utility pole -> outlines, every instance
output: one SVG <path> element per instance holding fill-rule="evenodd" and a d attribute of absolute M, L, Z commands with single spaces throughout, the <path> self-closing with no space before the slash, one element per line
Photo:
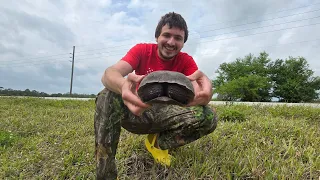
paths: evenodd
<path fill-rule="evenodd" d="M 75 50 L 75 46 L 73 46 L 72 61 L 72 65 L 71 76 L 70 91 L 70 97 L 72 95 L 72 91 L 73 79 L 74 63 Z"/>

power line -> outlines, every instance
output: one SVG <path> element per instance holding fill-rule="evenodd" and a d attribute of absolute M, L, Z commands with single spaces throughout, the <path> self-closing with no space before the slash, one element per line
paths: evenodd
<path fill-rule="evenodd" d="M 288 9 L 285 9 L 277 11 L 266 13 L 264 15 L 272 14 L 276 14 L 282 12 L 284 12 L 294 10 L 304 8 L 311 6 L 317 5 L 320 4 L 320 2 L 316 2 L 318 3 L 310 3 L 312 4 L 297 7 Z M 210 24 L 199 26 L 200 27 L 212 26 L 220 24 L 225 24 L 231 22 L 233 22 L 238 21 L 243 19 L 235 19 L 233 20 L 232 20 L 221 22 L 214 24 Z M 91 22 L 99 23 L 101 24 L 105 22 L 103 21 L 92 21 Z M 246 18 L 253 18 L 256 16 L 249 16 Z M 88 45 L 83 45 L 86 46 Z M 80 46 L 82 46 L 81 44 Z"/>
<path fill-rule="evenodd" d="M 234 31 L 228 33 L 216 34 L 214 36 L 217 36 L 229 34 L 240 32 L 252 30 L 257 29 L 268 27 L 280 25 L 286 24 L 294 22 L 304 21 L 305 20 L 309 20 L 313 19 L 320 18 L 320 16 L 316 16 L 316 17 L 309 18 L 297 20 L 287 22 L 275 24 L 269 25 L 258 27 L 246 29 L 242 30 Z M 211 37 L 212 37 L 212 36 L 208 36 Z M 201 37 L 204 38 L 206 37 Z"/>
<path fill-rule="evenodd" d="M 199 33 L 207 32 L 212 31 L 220 30 L 222 29 L 226 29 L 234 27 L 242 26 L 251 24 L 255 24 L 261 22 L 269 21 L 272 20 L 279 19 L 292 16 L 304 14 L 317 11 L 320 11 L 320 9 L 315 10 L 301 13 L 297 13 L 297 14 L 290 15 L 279 17 L 274 18 L 265 20 L 252 22 L 243 24 L 240 24 L 232 26 L 221 28 L 215 29 L 204 31 L 200 31 Z M 83 51 L 79 51 L 81 52 L 85 52 L 99 50 L 107 49 L 105 48 L 101 49 L 94 49 Z M 123 44 L 125 45 L 114 46 L 117 47 L 127 46 L 130 44 Z M 279 25 L 281 24 L 276 24 Z M 270 26 L 272 26 L 271 24 Z M 110 48 L 112 48 L 111 46 Z"/>
<path fill-rule="evenodd" d="M 206 32 L 219 30 L 226 29 L 234 27 L 244 26 L 245 25 L 254 24 L 262 22 L 269 21 L 277 19 L 285 18 L 287 17 L 299 15 L 313 12 L 320 11 L 320 9 L 317 9 L 315 10 L 299 13 L 294 14 L 278 17 L 273 18 L 259 21 L 256 21 L 248 23 L 240 24 L 232 26 L 230 26 L 222 28 L 213 29 L 204 31 L 200 31 L 199 33 L 201 33 Z M 91 50 L 86 50 L 88 51 L 79 51 L 82 52 L 86 52 Z M 125 46 L 129 44 L 124 44 L 126 45 L 122 45 L 120 46 Z M 189 33 L 192 34 L 198 34 L 196 33 Z M 320 4 L 320 2 L 318 3 L 314 3 L 316 4 Z M 225 21 L 227 22 L 223 22 L 226 23 L 230 21 Z M 299 8 L 295 8 L 293 9 L 297 9 Z M 219 23 L 217 24 L 221 24 L 223 23 Z M 91 49 L 94 50 L 96 49 Z M 269 14 L 271 14 L 270 12 Z M 234 21 L 233 19 L 232 21 Z M 202 27 L 201 25 L 200 27 Z M 101 44 L 100 42 L 99 44 Z M 118 47 L 120 47 L 119 45 Z"/>
<path fill-rule="evenodd" d="M 84 51 L 79 51 L 79 53 L 85 52 L 89 52 L 93 51 L 102 50 L 114 48 L 126 46 L 131 45 L 136 43 L 130 43 L 132 44 L 127 44 L 123 45 L 115 46 L 103 48 L 90 50 Z M 57 55 L 46 56 L 34 58 L 35 59 L 41 59 L 39 60 L 35 60 L 30 62 L 32 62 L 42 61 L 44 60 L 39 58 L 52 57 L 57 56 L 61 56 L 61 54 L 59 54 Z M 8 61 L 0 61 L 0 63 L 3 62 L 7 62 L 11 64 L 12 64 L 12 61 L 10 60 L 6 60 Z M 22 61 L 31 60 L 33 59 L 23 59 L 25 60 L 20 60 Z M 63 55 L 69 55 L 73 53 L 69 53 L 67 54 L 62 54 Z M 46 59 L 46 61 L 51 60 L 53 59 Z M 17 61 L 13 62 L 16 63 L 17 63 Z M 112 52 L 111 50 L 110 52 Z M 84 55 L 86 55 L 85 53 Z M 19 61 L 18 62 L 19 64 Z"/>
<path fill-rule="evenodd" d="M 304 6 L 302 6 L 290 9 L 281 10 L 273 12 L 267 13 L 265 13 L 265 15 L 272 14 L 276 14 L 280 12 L 290 11 L 292 10 L 299 9 L 307 7 L 312 6 L 319 4 L 320 4 L 320 2 L 316 2 L 318 3 L 312 3 L 308 5 Z M 214 26 L 212 25 L 225 24 L 231 22 L 233 22 L 241 20 L 242 19 L 235 19 L 233 20 L 227 21 L 214 24 L 212 24 L 201 26 L 199 27 Z M 253 18 L 256 16 L 250 16 L 249 17 Z"/>
<path fill-rule="evenodd" d="M 61 56 L 65 55 L 63 56 L 68 55 L 70 54 L 68 53 L 64 54 L 58 54 L 54 55 L 46 56 L 37 57 L 29 59 L 25 59 L 25 60 L 29 60 L 38 59 L 49 57 Z M 6 60 L 8 61 L 0 61 L 1 62 L 11 62 L 11 60 Z"/>
<path fill-rule="evenodd" d="M 114 48 L 126 46 L 133 44 L 137 44 L 135 43 L 129 43 L 131 44 L 127 44 L 114 46 L 104 48 L 96 49 L 87 50 L 83 51 L 79 51 L 79 53 L 82 52 L 87 52 L 99 50 L 105 50 L 107 48 Z"/>
<path fill-rule="evenodd" d="M 276 47 L 285 45 L 294 44 L 304 43 L 316 41 L 320 41 L 320 38 L 317 39 L 309 40 L 294 42 L 278 44 L 266 46 L 255 46 L 259 48 L 268 47 Z M 101 56 L 97 57 L 77 59 L 78 62 L 81 62 L 87 60 L 101 58 L 110 57 L 112 56 L 123 55 L 123 53 L 117 53 L 119 54 L 114 54 L 105 56 Z M 11 67 L 17 67 L 26 66 L 35 65 L 39 65 L 50 64 L 48 63 L 39 63 L 37 64 L 17 64 L 14 66 L 8 66 Z M 211 51 L 219 50 L 222 48 L 218 48 L 216 49 L 208 49 Z M 223 52 L 228 52 L 237 51 L 235 50 L 231 50 L 227 51 L 220 51 Z M 214 53 L 204 53 L 206 54 L 201 54 L 203 55 L 216 54 Z M 59 62 L 62 60 L 58 60 L 54 62 Z M 4 68 L 6 67 L 1 67 L 0 65 L 0 68 Z"/>
<path fill-rule="evenodd" d="M 270 31 L 263 32 L 251 34 L 247 35 L 234 37 L 219 39 L 207 41 L 203 41 L 199 43 L 202 43 L 217 41 L 226 40 L 231 39 L 244 37 L 256 35 L 267 33 L 279 31 L 283 30 L 292 29 L 303 27 L 316 25 L 320 24 L 320 23 L 315 23 L 313 24 L 305 25 L 293 27 L 281 29 Z"/>
<path fill-rule="evenodd" d="M 266 46 L 255 46 L 255 48 L 261 48 L 276 47 L 280 47 L 284 45 L 297 44 L 311 42 L 316 41 L 320 41 L 320 38 L 312 40 L 310 40 L 301 41 L 295 42 L 285 43 L 272 45 Z M 236 50 L 229 50 L 227 51 L 219 51 L 220 54 L 220 52 L 224 53 L 238 51 Z M 200 55 L 207 55 L 214 54 L 216 53 L 205 53 L 203 54 Z M 216 49 L 209 49 L 212 51 L 216 50 L 220 50 L 220 48 Z"/>
<path fill-rule="evenodd" d="M 231 39 L 245 37 L 255 35 L 267 33 L 279 31 L 284 30 L 298 28 L 305 27 L 309 26 L 316 25 L 320 24 L 320 23 L 314 23 L 316 24 L 312 24 L 299 26 L 287 28 L 279 29 L 276 30 L 263 32 L 257 33 L 241 36 L 226 38 L 213 40 L 207 41 L 198 42 L 200 43 L 198 44 L 202 43 L 204 43 L 218 41 Z M 23 63 L 15 63 L 17 64 L 12 64 L 14 65 L 25 64 Z M 109 57 L 107 56 L 102 56 L 105 57 Z M 25 62 L 28 63 L 30 64 L 30 62 Z M 103 53 L 99 53 L 97 54 L 101 54 Z M 118 55 L 124 54 L 122 53 Z M 84 58 L 87 59 L 89 58 Z M 195 43 L 197 44 L 199 43 Z M 110 53 L 109 51 L 108 53 Z M 12 65 L 11 63 L 10 65 Z"/>
<path fill-rule="evenodd" d="M 276 24 L 264 26 L 253 28 L 247 29 L 236 31 L 231 32 L 227 33 L 217 34 L 219 35 L 214 35 L 215 37 L 223 35 L 230 34 L 238 32 L 246 31 L 251 30 L 263 28 L 272 26 L 281 25 L 289 23 L 301 21 L 313 19 L 319 18 L 320 16 L 316 16 L 318 17 L 315 17 L 303 19 L 292 21 L 287 22 L 283 23 Z M 107 53 L 111 53 L 117 51 L 122 51 L 126 49 L 118 49 L 120 50 L 115 50 L 103 52 L 93 53 L 95 54 L 87 54 L 79 55 L 76 57 L 79 57 L 93 55 Z M 13 63 L 9 63 L 12 64 L 18 64 L 21 62 L 15 62 Z M 114 48 L 123 46 L 125 45 L 121 45 L 119 46 L 114 46 Z M 32 61 L 32 62 L 43 61 L 41 60 L 34 60 L 36 61 Z M 102 48 L 104 49 L 96 49 L 99 50 L 103 50 L 107 48 Z M 207 36 L 206 38 L 210 37 L 214 37 L 212 36 Z M 90 52 L 88 51 L 81 51 L 84 52 Z M 48 59 L 51 60 L 55 60 L 53 59 Z M 250 34 L 248 35 L 253 35 L 251 34 Z M 242 36 L 241 36 L 239 37 L 244 37 Z M 300 27 L 299 25 L 298 27 Z M 293 28 L 295 28 L 294 26 Z M 287 29 L 286 27 L 285 29 Z M 282 28 L 281 30 L 283 30 Z M 268 30 L 267 32 L 269 32 Z M 265 33 L 264 31 L 263 33 Z M 233 38 L 235 38 L 234 36 Z M 229 39 L 228 37 L 227 39 Z M 210 40 L 209 42 L 211 42 Z"/>
<path fill-rule="evenodd" d="M 127 49 L 122 49 L 111 51 L 102 52 L 98 52 L 93 54 L 89 54 L 79 55 L 76 57 L 81 57 L 91 55 L 89 56 L 94 55 L 108 53 L 112 53 L 118 51 L 123 51 L 128 49 L 126 48 Z"/>
<path fill-rule="evenodd" d="M 77 45 L 77 47 L 91 46 L 93 44 L 88 44 L 86 45 Z M 125 38 L 127 39 L 122 39 L 122 41 L 132 40 L 132 38 Z M 103 43 L 94 43 L 97 44 L 105 44 Z"/>
<path fill-rule="evenodd" d="M 35 60 L 26 62 L 26 60 L 22 60 L 13 62 L 8 61 L 8 63 L 4 64 L 0 64 L 3 65 L 11 65 L 23 63 L 30 63 L 37 62 L 41 62 L 45 61 L 42 59 L 40 60 Z M 53 60 L 58 60 L 55 58 L 51 59 L 46 59 L 45 62 L 51 62 Z M 64 61 L 66 61 L 71 57 L 66 57 L 65 56 Z"/>
<path fill-rule="evenodd" d="M 231 28 L 236 27 L 247 25 L 254 24 L 262 22 L 269 21 L 277 19 L 279 19 L 287 17 L 299 15 L 313 12 L 320 11 L 320 9 L 315 10 L 306 12 L 300 13 L 289 15 L 279 17 L 268 19 L 265 20 L 252 22 L 248 23 L 240 24 L 232 26 L 225 27 L 223 28 L 219 28 L 205 31 L 201 31 L 202 33 L 205 32 L 214 31 L 218 30 Z"/>
<path fill-rule="evenodd" d="M 209 30 L 199 32 L 201 33 L 206 32 L 219 30 L 224 29 L 241 26 L 257 23 L 267 21 L 283 18 L 292 16 L 304 14 L 313 12 L 318 11 L 320 10 L 320 9 L 316 9 L 318 10 L 309 11 L 301 13 L 294 14 L 280 17 L 273 18 L 265 20 L 252 22 L 243 24 L 240 24 L 232 26 L 221 28 Z M 315 5 L 320 4 L 320 2 L 316 3 L 315 3 L 305 6 L 303 6 L 295 8 L 285 10 L 275 11 L 277 12 L 265 13 L 268 14 L 272 14 L 276 13 L 281 12 L 292 10 L 306 7 Z M 33 57 L 28 57 L 28 60 L 35 59 L 50 57 L 60 56 L 64 55 L 68 55 L 70 53 L 65 53 L 67 54 L 57 54 L 45 56 Z M 233 20 L 229 21 L 218 23 L 217 24 L 224 24 L 230 22 L 236 21 L 237 20 Z M 102 50 L 100 49 L 91 49 L 93 50 L 80 51 L 78 52 L 86 52 L 96 50 Z M 109 48 L 112 48 L 124 46 L 125 46 L 129 45 L 127 44 L 123 45 L 111 47 L 107 47 Z M 77 45 L 80 46 L 87 46 L 85 45 Z M 124 40 L 130 40 L 130 38 L 126 39 Z M 215 25 L 217 25 L 216 24 L 212 24 Z M 204 26 L 199 26 L 202 27 Z M 99 44 L 101 44 L 100 42 Z M 4 62 L 3 60 L 2 62 Z"/>
<path fill-rule="evenodd" d="M 320 41 L 320 38 L 312 40 L 301 41 L 295 42 L 285 43 L 272 45 L 264 46 L 255 46 L 259 48 L 265 47 L 263 48 L 268 47 L 276 47 L 285 45 L 294 44 L 305 43 L 307 42 Z M 117 54 L 105 56 L 96 57 L 88 58 L 77 59 L 78 62 L 81 62 L 85 60 L 92 59 L 100 58 L 105 57 L 115 56 L 119 55 L 123 55 L 123 53 L 119 54 Z M 220 48 L 216 49 L 208 49 L 212 51 L 216 50 L 220 50 Z M 235 50 L 231 50 L 229 51 L 223 51 L 226 52 L 231 52 Z M 204 54 L 202 55 L 204 55 L 208 54 L 206 53 Z"/>
<path fill-rule="evenodd" d="M 116 51 L 120 51 L 127 50 L 127 47 L 126 49 L 122 49 L 110 51 L 102 52 L 98 52 L 93 54 L 89 54 L 77 55 L 77 57 L 79 57 L 91 55 L 106 53 L 111 53 Z M 11 64 L 15 65 L 14 64 L 26 63 L 25 60 L 22 60 L 18 61 L 14 61 L 16 62 L 9 61 L 5 61 L 9 63 L 4 64 L 0 64 L 1 65 L 13 65 Z M 42 59 L 38 60 L 29 61 L 28 63 L 33 62 L 40 62 L 44 60 Z M 52 59 L 46 59 L 46 62 L 49 62 L 53 60 L 56 60 L 56 58 Z M 67 58 L 68 57 L 64 58 L 64 61 L 68 60 L 67 59 Z M 107 48 L 103 48 L 103 50 L 105 49 Z M 101 48 L 100 50 L 102 50 Z M 71 52 L 70 54 L 72 54 Z"/>
<path fill-rule="evenodd" d="M 279 29 L 271 31 L 256 33 L 242 36 L 234 37 L 227 38 L 214 40 L 206 41 L 204 42 L 208 42 L 217 41 L 230 39 L 243 37 L 266 33 L 279 31 L 288 29 L 292 29 L 302 27 L 308 26 L 310 25 L 303 25 L 301 26 L 291 27 L 289 28 Z M 247 29 L 246 30 L 250 30 L 257 29 L 261 28 L 268 27 L 272 26 L 285 24 L 285 23 L 281 23 L 279 24 L 271 25 L 262 27 Z M 299 20 L 287 22 L 286 23 L 296 22 L 298 21 L 307 20 L 318 18 L 320 17 L 320 16 L 316 16 L 318 17 L 315 17 Z M 239 30 L 241 31 L 236 31 L 228 33 L 220 34 L 219 35 L 219 36 L 222 35 L 238 32 L 245 31 L 245 30 Z M 108 51 L 106 52 L 101 52 L 97 54 L 107 53 L 111 53 L 115 51 Z M 320 23 L 316 23 L 314 24 L 309 24 L 311 25 L 309 26 L 314 25 L 320 24 Z M 88 55 L 86 54 L 84 55 L 80 55 L 80 57 L 83 56 Z M 88 54 L 91 55 L 96 55 L 97 53 L 93 54 Z M 193 44 L 198 44 L 203 42 L 198 42 L 200 43 L 195 43 Z M 211 37 L 213 36 L 209 36 L 207 37 Z M 122 51 L 124 50 L 122 49 L 120 50 Z M 118 51 L 120 51 L 119 50 L 115 50 Z M 78 55 L 77 57 L 79 57 Z"/>
<path fill-rule="evenodd" d="M 34 63 L 26 62 L 14 64 L 8 64 L 2 65 L 4 67 L 1 67 L 1 64 L 0 67 L 1 68 L 10 67 L 17 67 L 26 66 L 35 65 L 50 64 L 54 62 L 66 62 L 66 59 L 52 59 L 52 60 L 40 63 Z M 11 66 L 12 65 L 14 66 Z"/>

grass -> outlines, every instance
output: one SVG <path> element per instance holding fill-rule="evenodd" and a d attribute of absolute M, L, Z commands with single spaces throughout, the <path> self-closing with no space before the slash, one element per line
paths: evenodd
<path fill-rule="evenodd" d="M 320 175 L 320 110 L 308 107 L 295 107 L 277 106 L 273 107 L 234 105 L 229 106 L 216 106 L 220 119 L 217 129 L 211 134 L 194 142 L 171 151 L 174 158 L 171 168 L 166 168 L 156 164 L 143 145 L 145 136 L 132 134 L 123 129 L 116 158 L 120 179 L 318 179 Z M 66 100 L 60 101 L 30 98 L 0 98 L 0 179 L 95 179 L 94 142 L 93 116 L 94 112 L 94 101 L 84 101 Z M 234 119 L 230 122 L 232 116 L 241 116 L 241 122 Z"/>

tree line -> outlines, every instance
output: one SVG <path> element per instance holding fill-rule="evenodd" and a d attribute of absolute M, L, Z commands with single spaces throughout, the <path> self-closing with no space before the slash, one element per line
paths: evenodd
<path fill-rule="evenodd" d="M 10 88 L 6 89 L 5 89 L 2 87 L 0 87 L 0 96 L 23 96 L 40 97 L 68 97 L 85 98 L 94 98 L 97 96 L 94 94 L 79 94 L 75 93 L 71 95 L 68 93 L 56 93 L 50 94 L 43 92 L 39 92 L 35 90 L 31 90 L 27 89 L 23 90 L 15 90 Z"/>
<path fill-rule="evenodd" d="M 215 91 L 218 95 L 217 99 L 227 101 L 238 101 L 261 102 L 268 102 L 275 99 L 280 102 L 300 103 L 301 102 L 311 102 L 319 98 L 320 82 L 320 77 L 316 76 L 316 77 L 313 76 L 314 72 L 310 69 L 306 59 L 303 57 L 289 57 L 285 60 L 281 59 L 271 60 L 266 52 L 262 52 L 256 57 L 252 54 L 247 55 L 243 58 L 238 58 L 234 61 L 229 63 L 224 63 L 220 65 L 217 71 L 218 76 L 213 82 Z"/>

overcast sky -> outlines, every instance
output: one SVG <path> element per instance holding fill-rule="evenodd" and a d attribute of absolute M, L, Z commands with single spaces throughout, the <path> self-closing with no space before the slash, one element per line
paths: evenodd
<path fill-rule="evenodd" d="M 306 58 L 315 76 L 320 76 L 320 0 L 309 0 L 195 0 L 160 0 L 156 1 L 144 0 L 100 0 L 95 1 L 87 0 L 0 0 L 0 87 L 24 90 L 28 89 L 51 93 L 66 93 L 70 91 L 71 68 L 71 52 L 75 45 L 75 63 L 73 87 L 73 93 L 97 94 L 103 87 L 100 80 L 105 68 L 119 61 L 135 43 L 146 42 L 155 42 L 154 35 L 155 28 L 161 16 L 173 11 L 181 14 L 187 22 L 190 33 L 189 38 L 182 50 L 193 56 L 200 69 L 212 79 L 216 77 L 215 72 L 221 63 L 234 61 L 235 59 L 252 53 L 256 55 L 263 51 L 267 52 L 272 60 L 279 58 L 285 59 L 291 56 L 295 57 L 302 56 Z"/>

